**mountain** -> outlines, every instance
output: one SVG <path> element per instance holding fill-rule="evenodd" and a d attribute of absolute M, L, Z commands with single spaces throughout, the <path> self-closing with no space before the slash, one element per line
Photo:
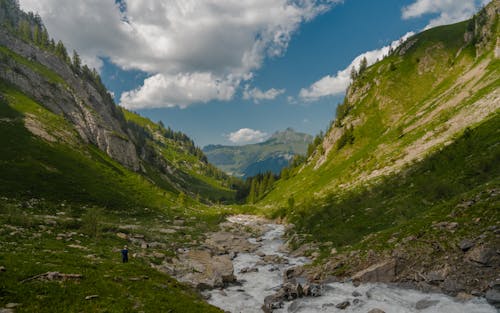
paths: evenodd
<path fill-rule="evenodd" d="M 312 142 L 312 136 L 303 133 L 295 132 L 293 129 L 289 128 L 284 131 L 274 133 L 269 139 L 261 143 L 238 146 L 210 145 L 203 148 L 209 162 L 213 164 L 228 174 L 238 177 L 249 177 L 269 171 L 278 174 L 282 168 L 288 166 L 295 155 L 306 155 L 308 145 Z"/>
<path fill-rule="evenodd" d="M 481 268 L 468 263 L 473 257 L 458 248 L 461 240 L 470 239 L 476 247 L 473 253 L 486 253 L 500 244 L 496 230 L 500 221 L 498 210 L 500 206 L 500 47 L 499 1 L 493 1 L 468 21 L 429 29 L 411 37 L 382 60 L 359 73 L 349 88 L 344 103 L 337 108 L 337 115 L 323 141 L 305 162 L 287 170 L 288 175 L 278 181 L 259 204 L 264 214 L 284 218 L 296 226 L 290 245 L 314 252 L 324 265 L 311 275 L 320 277 L 353 275 L 357 271 L 375 264 L 397 264 L 397 276 L 391 277 L 391 281 L 412 282 L 419 288 L 430 282 L 425 274 L 449 268 L 457 274 L 446 274 L 442 280 L 433 281 L 435 288 L 455 295 L 460 290 L 485 290 L 489 279 L 498 273 L 498 263 L 483 273 Z M 495 264 L 490 254 L 485 264 Z M 474 283 L 466 279 L 476 278 Z"/>
<path fill-rule="evenodd" d="M 2 26 L 0 30 L 0 87 L 2 106 L 2 136 L 1 157 L 3 161 L 0 190 L 7 194 L 39 196 L 96 202 L 109 205 L 111 201 L 117 204 L 143 203 L 146 192 L 153 202 L 158 189 L 167 191 L 172 196 L 182 193 L 203 198 L 208 202 L 234 198 L 234 191 L 230 190 L 231 179 L 209 164 L 203 154 L 186 135 L 172 131 L 116 106 L 96 72 L 81 64 L 77 53 L 70 58 L 62 42 L 56 43 L 50 39 L 39 17 L 21 12 L 13 1 L 2 1 Z M 149 191 L 139 191 L 139 184 Z M 93 177 L 103 177 L 95 182 Z"/>

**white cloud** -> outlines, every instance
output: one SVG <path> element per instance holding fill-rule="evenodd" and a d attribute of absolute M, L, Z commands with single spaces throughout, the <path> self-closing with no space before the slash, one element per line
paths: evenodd
<path fill-rule="evenodd" d="M 85 62 L 97 67 L 101 65 L 99 57 L 108 56 L 112 62 L 125 69 L 138 69 L 152 74 L 140 89 L 131 91 L 124 95 L 123 105 L 134 108 L 145 107 L 166 107 L 174 105 L 184 107 L 193 103 L 231 99 L 241 83 L 251 78 L 253 72 L 261 66 L 265 58 L 279 56 L 285 52 L 292 36 L 302 24 L 331 8 L 338 0 L 254 0 L 250 1 L 232 0 L 122 0 L 126 8 L 121 10 L 115 1 L 88 0 L 82 1 L 52 0 L 19 0 L 23 9 L 39 12 L 52 36 L 63 41 L 70 50 L 77 49 Z"/>
<path fill-rule="evenodd" d="M 439 14 L 436 18 L 432 19 L 425 28 L 427 29 L 436 26 L 458 22 L 470 18 L 481 5 L 487 4 L 490 0 L 416 0 L 415 2 L 407 6 L 402 9 L 402 17 L 405 19 L 415 18 L 420 17 L 426 14 Z"/>
<path fill-rule="evenodd" d="M 261 99 L 262 100 L 272 100 L 274 99 L 285 92 L 285 89 L 278 89 L 272 88 L 266 91 L 263 91 L 257 88 L 250 89 L 249 85 L 245 85 L 245 88 L 243 92 L 243 99 L 248 100 L 252 100 L 256 103 L 259 103 Z"/>
<path fill-rule="evenodd" d="M 359 65 L 362 59 L 366 58 L 369 66 L 373 64 L 377 61 L 381 59 L 388 54 L 391 47 L 396 48 L 402 42 L 414 34 L 412 31 L 406 34 L 399 40 L 393 42 L 389 45 L 382 48 L 366 52 L 358 56 L 344 69 L 339 71 L 334 75 L 329 75 L 325 76 L 308 87 L 300 90 L 299 97 L 305 101 L 316 101 L 323 97 L 343 94 L 351 82 L 350 74 L 353 67 L 359 69 Z"/>
<path fill-rule="evenodd" d="M 242 128 L 237 131 L 233 132 L 228 135 L 228 139 L 232 142 L 238 144 L 245 144 L 250 143 L 261 142 L 265 140 L 267 138 L 268 134 L 264 132 L 258 130 L 254 130 L 249 128 Z"/>

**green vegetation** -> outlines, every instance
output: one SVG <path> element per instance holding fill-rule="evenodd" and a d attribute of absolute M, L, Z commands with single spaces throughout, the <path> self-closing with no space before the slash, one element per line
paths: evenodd
<path fill-rule="evenodd" d="M 291 129 L 287 130 L 273 134 L 269 139 L 261 143 L 238 146 L 233 146 L 211 145 L 204 147 L 204 152 L 210 162 L 227 173 L 237 177 L 247 178 L 270 171 L 278 175 L 282 168 L 288 165 L 292 156 L 306 155 L 308 146 L 312 141 L 312 136 L 302 133 L 298 133 Z"/>
<path fill-rule="evenodd" d="M 461 199 L 467 199 L 467 194 L 475 188 L 486 189 L 500 188 L 500 147 L 497 142 L 500 137 L 500 113 L 473 129 L 469 128 L 452 144 L 445 147 L 424 160 L 409 167 L 398 174 L 387 177 L 373 185 L 356 189 L 341 195 L 333 193 L 322 199 L 311 198 L 299 204 L 278 210 L 275 214 L 285 216 L 296 225 L 299 232 L 314 235 L 310 238 L 319 241 L 331 241 L 335 247 L 355 244 L 369 234 L 384 230 L 410 225 L 414 219 L 422 219 L 427 223 L 446 219 Z M 493 218 L 492 224 L 500 220 L 499 214 L 487 215 Z M 492 211 L 493 207 L 485 209 Z"/>
<path fill-rule="evenodd" d="M 234 201 L 236 192 L 233 188 L 241 182 L 229 176 L 207 162 L 206 157 L 200 148 L 196 147 L 191 139 L 181 132 L 176 132 L 139 115 L 126 110 L 122 109 L 129 129 L 133 129 L 136 134 L 136 146 L 142 147 L 146 151 L 147 159 L 151 164 L 158 163 L 157 156 L 161 155 L 163 163 L 159 164 L 160 171 L 152 167 L 148 167 L 148 175 L 160 186 L 168 190 L 188 192 L 194 198 L 200 197 L 200 200 L 228 202 Z M 176 169 L 174 174 L 166 170 L 160 170 L 168 166 Z M 168 176 L 169 180 L 165 180 L 163 176 Z M 176 188 L 168 185 L 173 184 Z M 166 185 L 166 181 L 171 183 Z"/>
<path fill-rule="evenodd" d="M 55 203 L 33 199 L 22 201 L 4 198 L 0 199 L 0 239 L 3 248 L 0 252 L 0 264 L 7 270 L 0 273 L 0 306 L 9 303 L 22 303 L 17 312 L 127 312 L 134 311 L 157 312 L 221 312 L 209 305 L 193 290 L 150 266 L 150 262 L 156 262 L 152 251 L 172 255 L 177 246 L 185 245 L 185 234 L 161 235 L 152 231 L 164 226 L 169 217 L 158 211 L 142 209 L 124 211 L 95 208 L 84 208 L 59 201 Z M 117 228 L 131 224 L 136 226 L 133 232 L 146 234 L 146 239 L 163 243 L 169 246 L 168 250 L 157 249 L 145 251 L 135 244 L 130 245 L 130 261 L 125 264 L 121 263 L 120 249 L 128 242 L 116 236 L 117 230 L 128 234 L 129 230 Z M 81 274 L 81 278 L 53 279 L 29 279 L 46 272 L 58 272 L 62 274 Z M 98 212 L 99 237 L 87 233 L 89 211 Z M 197 221 L 193 230 L 204 229 L 205 222 Z M 93 295 L 99 296 L 89 300 L 84 299 Z"/>
<path fill-rule="evenodd" d="M 304 240 L 329 243 L 339 249 L 371 248 L 364 244 L 378 245 L 374 237 L 381 240 L 378 246 L 383 250 L 387 235 L 407 229 L 416 235 L 419 227 L 428 228 L 433 221 L 445 220 L 461 200 L 471 196 L 471 189 L 478 193 L 498 188 L 500 173 L 500 151 L 498 147 L 500 117 L 498 105 L 485 98 L 500 87 L 500 62 L 493 57 L 494 38 L 498 37 L 498 16 L 481 23 L 473 22 L 481 31 L 475 31 L 483 39 L 464 42 L 464 33 L 471 28 L 469 21 L 431 29 L 410 38 L 386 58 L 356 74 L 356 78 L 348 90 L 346 98 L 337 108 L 337 115 L 326 136 L 337 140 L 319 145 L 308 160 L 285 169 L 269 193 L 259 202 L 260 212 L 272 217 L 283 217 L 297 226 L 296 230 Z M 487 221 L 493 224 L 498 222 L 498 214 L 494 214 L 494 201 L 486 201 L 482 211 L 494 216 Z M 487 112 L 479 118 L 478 106 Z M 318 148 L 329 145 L 326 152 Z M 477 212 L 463 216 L 479 216 Z"/>

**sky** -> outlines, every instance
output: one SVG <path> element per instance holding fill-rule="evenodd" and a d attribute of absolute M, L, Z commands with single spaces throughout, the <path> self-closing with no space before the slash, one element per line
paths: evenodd
<path fill-rule="evenodd" d="M 349 74 L 353 66 L 358 67 L 361 59 L 366 57 L 370 65 L 387 54 L 390 46 L 396 47 L 401 40 L 430 27 L 457 22 L 468 18 L 488 1 L 483 0 L 193 0 L 19 0 L 21 7 L 25 10 L 39 13 L 52 37 L 64 42 L 69 51 L 76 50 L 88 65 L 97 69 L 117 104 L 190 135 L 197 145 L 222 144 L 238 145 L 263 141 L 273 133 L 290 127 L 296 130 L 314 135 L 327 129 L 330 121 L 334 119 L 336 105 L 342 101 L 346 89 L 350 82 Z"/>

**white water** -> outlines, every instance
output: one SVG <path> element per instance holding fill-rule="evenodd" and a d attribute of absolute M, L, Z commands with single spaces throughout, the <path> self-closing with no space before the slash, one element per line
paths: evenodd
<path fill-rule="evenodd" d="M 323 290 L 323 295 L 317 298 L 309 297 L 297 299 L 293 302 L 285 302 L 285 307 L 274 312 L 308 313 L 325 312 L 359 312 L 365 313 L 374 308 L 382 309 L 387 313 L 490 313 L 496 313 L 496 310 L 483 299 L 476 299 L 466 302 L 456 302 L 453 298 L 440 294 L 427 294 L 412 290 L 398 288 L 380 284 L 364 284 L 357 287 L 347 283 L 335 283 L 326 285 Z M 208 292 L 211 297 L 208 302 L 224 310 L 234 313 L 247 313 L 262 312 L 261 307 L 266 296 L 274 294 L 279 288 L 283 280 L 282 273 L 286 268 L 307 263 L 307 258 L 293 258 L 279 251 L 283 244 L 282 237 L 285 228 L 281 225 L 269 224 L 270 229 L 262 238 L 261 246 L 256 253 L 241 253 L 233 261 L 236 276 L 241 285 L 230 286 L 222 290 L 213 290 Z M 277 255 L 283 257 L 290 264 L 255 265 L 262 259 L 256 254 L 262 252 L 268 255 Z M 439 301 L 434 305 L 424 310 L 417 310 L 414 305 L 422 299 Z M 336 309 L 335 305 L 344 301 L 348 301 L 352 304 L 344 310 Z M 241 269 L 247 267 L 257 267 L 259 272 L 239 273 Z M 361 294 L 359 303 L 353 304 L 355 297 L 351 294 L 355 290 Z M 248 240 L 255 243 L 255 239 Z"/>

